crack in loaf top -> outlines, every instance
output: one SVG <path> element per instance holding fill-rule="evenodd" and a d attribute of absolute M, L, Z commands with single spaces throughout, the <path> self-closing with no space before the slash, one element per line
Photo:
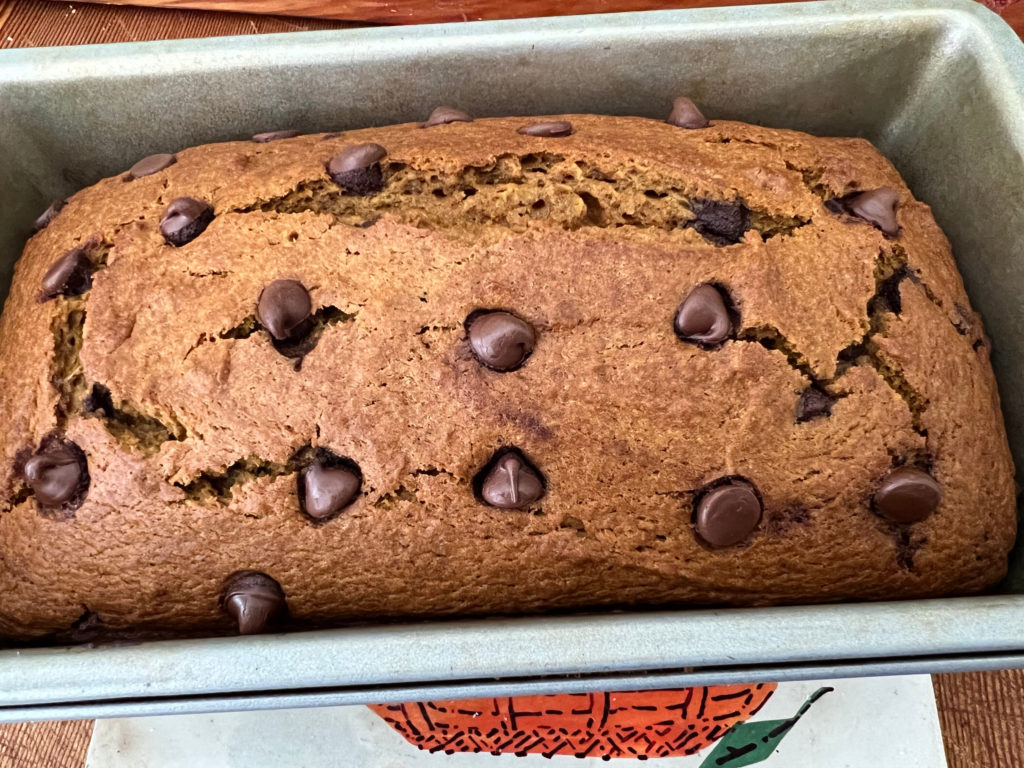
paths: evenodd
<path fill-rule="evenodd" d="M 721 121 L 694 130 L 647 119 L 565 115 L 475 120 L 450 118 L 329 135 L 261 134 L 257 141 L 208 145 L 168 155 L 78 193 L 28 242 L 0 328 L 4 506 L 0 510 L 1 632 L 37 634 L 70 626 L 86 606 L 111 626 L 219 628 L 218 591 L 231 573 L 264 573 L 287 598 L 289 620 L 321 623 L 366 616 L 502 612 L 643 602 L 760 602 L 930 594 L 980 587 L 1001 573 L 1013 533 L 1011 469 L 981 325 L 970 307 L 943 235 L 891 166 L 862 139 L 827 139 Z M 65 515 L 40 516 L 24 482 L 26 460 L 57 431 L 89 456 L 85 501 Z M 917 487 L 933 488 L 934 505 L 910 526 L 882 514 Z M 729 498 L 743 505 L 742 524 L 722 523 Z M 65 273 L 46 272 L 76 247 Z M 717 314 L 711 335 L 699 335 L 706 313 Z M 889 494 L 882 509 L 872 499 L 881 486 Z M 892 198 L 855 197 L 885 188 Z M 925 478 L 908 486 L 910 468 Z"/>

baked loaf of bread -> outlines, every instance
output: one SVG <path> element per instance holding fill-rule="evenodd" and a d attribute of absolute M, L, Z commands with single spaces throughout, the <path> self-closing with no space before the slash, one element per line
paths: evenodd
<path fill-rule="evenodd" d="M 506 614 L 604 606 L 782 603 L 931 596 L 980 590 L 1002 577 L 1015 531 L 1013 472 L 982 324 L 968 302 L 945 236 L 888 162 L 868 143 L 705 119 L 684 99 L 667 120 L 581 115 L 473 120 L 454 109 L 438 109 L 427 122 L 301 137 L 284 131 L 149 158 L 47 210 L 19 261 L 0 327 L 0 637 L 81 639 L 101 630 L 195 634 L 318 626 L 383 617 Z"/>

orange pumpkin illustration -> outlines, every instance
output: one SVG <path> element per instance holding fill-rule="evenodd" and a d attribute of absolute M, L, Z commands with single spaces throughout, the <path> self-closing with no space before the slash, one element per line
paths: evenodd
<path fill-rule="evenodd" d="M 550 695 L 425 702 L 374 706 L 370 708 L 415 747 L 432 752 L 465 752 L 524 755 L 533 753 L 551 756 L 647 758 L 691 755 L 712 744 L 736 724 L 745 721 L 763 706 L 777 686 L 774 682 L 751 685 L 732 685 L 649 691 Z"/>

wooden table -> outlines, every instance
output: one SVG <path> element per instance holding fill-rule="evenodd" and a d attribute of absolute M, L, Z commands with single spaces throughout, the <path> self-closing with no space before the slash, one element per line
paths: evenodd
<path fill-rule="evenodd" d="M 350 22 L 278 16 L 60 3 L 43 0 L 0 0 L 0 48 L 149 40 L 352 27 Z M 1010 768 L 1024 764 L 1024 669 L 995 672 L 935 676 L 934 685 L 950 768 Z M 0 768 L 83 768 L 92 728 L 92 721 L 78 722 L 0 725 Z M 1024 36 L 1024 1 L 1004 8 L 1003 17 Z M 730 0 L 692 0 L 693 5 L 726 5 Z"/>

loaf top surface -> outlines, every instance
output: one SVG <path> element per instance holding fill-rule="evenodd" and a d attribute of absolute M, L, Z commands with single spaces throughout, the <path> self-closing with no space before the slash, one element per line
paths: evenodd
<path fill-rule="evenodd" d="M 229 632 L 224 586 L 238 571 L 267 574 L 281 587 L 293 627 L 380 617 L 514 613 L 581 607 L 703 603 L 744 604 L 924 596 L 975 591 L 1001 578 L 1015 533 L 1013 471 L 980 317 L 971 309 L 944 234 L 892 167 L 866 140 L 825 138 L 725 121 L 691 130 L 643 118 L 565 115 L 389 127 L 192 147 L 149 175 L 122 174 L 78 192 L 25 247 L 0 324 L 0 637 L 41 637 L 98 626 L 188 633 Z M 503 310 L 533 332 L 527 358 L 508 371 L 485 366 L 468 330 L 481 310 Z M 723 546 L 698 531 L 709 493 L 724 486 L 748 488 L 758 506 L 747 536 Z M 885 516 L 878 494 L 900 468 L 922 473 L 942 497 L 932 514 L 910 523 Z M 273 338 L 271 328 L 288 328 L 292 305 L 257 306 L 274 281 L 297 281 L 310 297 L 299 353 Z M 698 288 L 726 308 L 725 337 L 698 344 L 681 329 L 680 308 Z M 354 501 L 318 520 L 307 476 L 312 466 L 355 473 Z M 62 469 L 32 461 L 57 445 L 79 450 L 88 480 L 68 502 L 46 504 Z M 852 210 L 851 195 L 895 189 L 897 230 L 886 233 Z M 484 475 L 512 448 L 523 484 L 487 490 Z M 186 242 L 169 242 L 167 209 L 190 197 L 199 208 L 177 210 Z M 524 135 L 524 125 L 570 122 L 570 135 Z M 513 509 L 494 505 L 504 491 L 527 498 Z M 206 204 L 214 216 L 190 231 Z"/>

